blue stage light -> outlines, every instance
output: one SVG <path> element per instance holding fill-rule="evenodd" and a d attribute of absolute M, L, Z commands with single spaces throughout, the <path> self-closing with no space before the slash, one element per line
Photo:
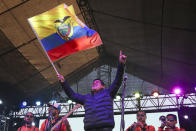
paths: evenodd
<path fill-rule="evenodd" d="M 22 104 L 22 106 L 25 106 L 23 107 L 27 106 L 27 102 L 25 101 L 23 101 Z"/>

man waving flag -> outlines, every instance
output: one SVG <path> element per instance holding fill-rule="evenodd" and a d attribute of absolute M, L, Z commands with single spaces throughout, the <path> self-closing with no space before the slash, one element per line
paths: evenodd
<path fill-rule="evenodd" d="M 79 51 L 98 46 L 102 44 L 102 42 L 98 33 L 93 30 L 90 29 L 77 18 L 74 11 L 73 6 L 68 6 L 64 4 L 62 4 L 48 11 L 36 16 L 29 18 L 28 20 L 33 30 L 45 51 L 52 62 L 53 62 L 63 57 Z"/>

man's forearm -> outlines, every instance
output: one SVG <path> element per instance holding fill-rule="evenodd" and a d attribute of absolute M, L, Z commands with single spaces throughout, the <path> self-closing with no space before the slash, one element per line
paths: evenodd
<path fill-rule="evenodd" d="M 68 96 L 69 98 L 73 99 L 75 94 L 74 92 L 66 81 L 62 82 L 64 83 L 61 82 L 61 85 L 64 91 Z"/>
<path fill-rule="evenodd" d="M 119 89 L 122 83 L 123 76 L 124 72 L 125 65 L 121 63 L 117 65 L 119 66 L 118 67 L 115 79 L 109 89 L 110 90 L 110 94 L 113 98 L 115 96 Z"/>
<path fill-rule="evenodd" d="M 82 104 L 83 105 L 85 100 L 85 96 L 74 92 L 66 81 L 60 84 L 62 85 L 64 91 L 67 95 L 67 96 L 76 102 Z"/>

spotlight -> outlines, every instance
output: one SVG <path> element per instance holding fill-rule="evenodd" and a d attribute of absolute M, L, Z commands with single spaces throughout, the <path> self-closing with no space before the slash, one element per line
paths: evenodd
<path fill-rule="evenodd" d="M 31 122 L 33 123 L 30 125 L 35 126 L 35 122 Z"/>
<path fill-rule="evenodd" d="M 141 93 L 140 92 L 136 92 L 134 95 L 136 99 L 139 99 L 141 97 Z"/>
<path fill-rule="evenodd" d="M 25 101 L 23 101 L 20 106 L 22 108 L 26 107 L 27 106 L 27 102 Z"/>
<path fill-rule="evenodd" d="M 159 92 L 157 91 L 155 91 L 151 94 L 156 98 L 159 96 Z"/>
<path fill-rule="evenodd" d="M 68 103 L 71 104 L 72 102 L 72 100 L 68 100 Z"/>
<path fill-rule="evenodd" d="M 3 102 L 0 98 L 0 104 L 3 104 Z"/>
<path fill-rule="evenodd" d="M 188 115 L 184 115 L 184 119 L 188 119 L 189 118 Z"/>
<path fill-rule="evenodd" d="M 180 95 L 181 93 L 181 89 L 180 88 L 176 88 L 175 87 L 174 92 L 176 95 Z"/>
<path fill-rule="evenodd" d="M 36 106 L 40 106 L 41 104 L 41 102 L 40 101 L 36 101 Z"/>
<path fill-rule="evenodd" d="M 117 100 L 120 100 L 121 98 L 118 94 L 116 97 Z"/>
<path fill-rule="evenodd" d="M 5 122 L 7 121 L 2 119 L 0 122 L 6 123 Z"/>
<path fill-rule="evenodd" d="M 24 107 L 27 106 L 27 102 L 25 101 L 23 101 L 22 104 Z"/>
<path fill-rule="evenodd" d="M 17 125 L 16 121 L 14 124 L 13 122 L 13 126 L 16 126 Z"/>

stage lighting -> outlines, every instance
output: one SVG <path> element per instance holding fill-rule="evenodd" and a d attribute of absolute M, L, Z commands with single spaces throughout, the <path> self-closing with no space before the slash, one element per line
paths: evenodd
<path fill-rule="evenodd" d="M 16 126 L 18 124 L 15 122 L 14 121 L 13 126 Z"/>
<path fill-rule="evenodd" d="M 23 101 L 20 106 L 22 108 L 26 107 L 27 106 L 27 102 L 25 101 Z"/>
<path fill-rule="evenodd" d="M 180 88 L 176 88 L 175 87 L 174 92 L 176 95 L 180 95 L 181 93 L 181 89 Z"/>
<path fill-rule="evenodd" d="M 3 104 L 3 102 L 0 98 L 0 104 Z"/>
<path fill-rule="evenodd" d="M 27 102 L 25 101 L 23 101 L 22 104 L 23 107 L 27 106 Z"/>
<path fill-rule="evenodd" d="M 141 93 L 140 92 L 136 92 L 134 95 L 136 99 L 139 99 L 141 97 Z"/>
<path fill-rule="evenodd" d="M 36 101 L 36 106 L 40 106 L 41 104 L 41 102 L 40 101 Z"/>
<path fill-rule="evenodd" d="M 72 102 L 72 100 L 68 100 L 68 103 L 71 104 Z"/>
<path fill-rule="evenodd" d="M 35 122 L 31 122 L 33 123 L 30 125 L 35 126 Z"/>
<path fill-rule="evenodd" d="M 159 92 L 157 91 L 155 91 L 151 94 L 156 98 L 159 96 Z"/>
<path fill-rule="evenodd" d="M 117 95 L 116 98 L 118 100 L 122 99 L 121 98 L 120 95 Z"/>
<path fill-rule="evenodd" d="M 188 119 L 189 118 L 188 115 L 184 115 L 184 119 Z"/>

